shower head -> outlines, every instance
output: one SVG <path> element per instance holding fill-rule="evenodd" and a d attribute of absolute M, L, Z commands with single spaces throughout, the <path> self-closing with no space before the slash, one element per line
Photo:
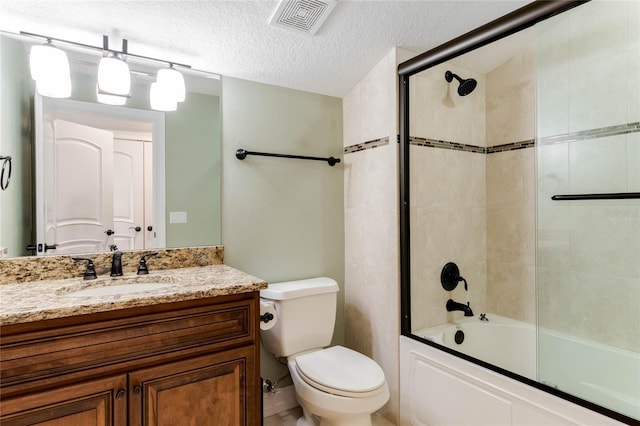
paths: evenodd
<path fill-rule="evenodd" d="M 446 71 L 445 76 L 446 81 L 450 83 L 455 78 L 460 84 L 458 88 L 458 94 L 461 96 L 465 96 L 471 93 L 475 89 L 477 85 L 477 81 L 471 78 L 469 79 L 462 79 L 457 75 L 450 71 Z"/>

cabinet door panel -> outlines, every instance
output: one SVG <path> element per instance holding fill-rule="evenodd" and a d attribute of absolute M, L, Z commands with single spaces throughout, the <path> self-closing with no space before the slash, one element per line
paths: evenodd
<path fill-rule="evenodd" d="M 125 396 L 126 382 L 126 375 L 108 378 L 60 388 L 49 391 L 3 400 L 0 406 L 2 415 L 0 422 L 3 426 L 41 425 L 46 426 L 66 426 L 71 425 L 94 426 L 126 426 L 126 417 L 127 401 Z"/>
<path fill-rule="evenodd" d="M 256 412 L 252 408 L 256 405 L 254 388 L 256 384 L 254 378 L 247 375 L 247 371 L 254 371 L 256 360 L 255 350 L 251 348 L 240 348 L 134 372 L 129 375 L 129 382 L 132 398 L 130 406 L 130 425 L 160 426 L 181 425 L 208 426 L 233 426 L 259 424 L 254 419 Z"/>

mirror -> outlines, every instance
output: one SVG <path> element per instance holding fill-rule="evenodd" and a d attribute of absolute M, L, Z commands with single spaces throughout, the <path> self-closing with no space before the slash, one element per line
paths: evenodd
<path fill-rule="evenodd" d="M 97 65 L 101 56 L 99 52 L 82 50 L 57 43 L 69 56 L 73 92 L 69 99 L 56 99 L 36 96 L 29 69 L 29 48 L 41 40 L 5 33 L 0 36 L 1 125 L 0 130 L 0 155 L 12 156 L 13 168 L 10 186 L 0 193 L 0 257 L 12 257 L 37 254 L 24 248 L 29 245 L 41 246 L 39 255 L 104 251 L 114 244 L 121 250 L 131 249 L 211 245 L 220 244 L 220 78 L 215 74 L 180 68 L 185 78 L 187 97 L 174 112 L 151 111 L 148 92 L 158 70 L 167 66 L 163 63 L 128 57 L 132 80 L 131 96 L 124 107 L 97 103 L 96 96 Z M 47 134 L 46 114 L 55 130 L 55 120 L 70 124 L 75 129 L 89 127 L 101 134 L 108 131 L 115 139 L 114 146 L 128 147 L 115 149 L 111 177 L 104 180 L 114 188 L 101 191 L 105 186 L 89 172 L 96 169 L 84 157 L 62 158 L 60 151 L 55 162 L 47 155 L 38 154 L 36 135 L 39 127 Z M 89 207 L 84 208 L 81 199 L 92 205 L 113 203 L 114 207 L 102 208 L 116 218 L 109 221 L 107 212 L 99 216 L 106 221 L 99 224 L 101 238 L 87 238 L 81 230 L 79 236 L 65 239 L 84 242 L 75 244 L 63 244 L 57 239 L 64 238 L 61 226 L 55 234 L 45 212 L 53 211 L 58 223 L 70 223 L 69 217 L 84 217 L 95 223 Z M 56 199 L 56 207 L 41 208 L 37 194 L 48 184 L 50 188 L 53 175 L 59 185 L 45 200 Z M 139 158 L 136 168 L 121 160 L 134 158 L 129 151 L 133 144 Z M 131 183 L 135 173 L 142 189 L 136 197 Z M 38 222 L 47 224 L 45 238 L 38 238 Z M 135 220 L 129 217 L 136 199 L 139 214 Z M 39 164 L 51 164 L 54 175 Z M 71 204 L 65 204 L 64 197 L 74 200 Z M 98 200 L 96 193 L 107 193 Z M 44 250 L 58 243 L 59 248 Z M 66 170 L 66 176 L 59 175 Z"/>

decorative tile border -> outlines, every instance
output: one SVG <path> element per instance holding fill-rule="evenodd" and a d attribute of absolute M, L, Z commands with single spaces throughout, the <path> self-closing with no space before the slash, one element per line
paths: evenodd
<path fill-rule="evenodd" d="M 487 147 L 485 153 L 488 154 L 500 152 L 517 150 L 522 149 L 535 147 L 535 140 L 531 139 L 527 140 L 499 145 Z"/>
<path fill-rule="evenodd" d="M 380 146 L 389 145 L 389 137 L 384 138 L 376 139 L 353 145 L 348 146 L 344 148 L 343 152 L 346 154 L 352 153 L 375 148 Z"/>
<path fill-rule="evenodd" d="M 485 147 L 449 141 L 410 136 L 410 144 L 418 146 L 446 149 L 477 153 L 488 154 L 500 152 L 511 151 L 535 147 L 535 140 L 533 139 L 486 147 Z M 540 138 L 538 142 L 544 145 L 562 143 L 581 140 L 599 138 L 640 132 L 640 122 L 634 122 L 626 124 L 580 131 Z M 345 147 L 343 151 L 346 154 L 362 151 L 367 149 L 371 149 L 389 144 L 389 138 L 385 137 Z M 399 142 L 399 134 L 396 141 Z"/>
<path fill-rule="evenodd" d="M 448 141 L 417 137 L 410 136 L 410 144 L 420 146 L 454 150 L 469 152 L 482 153 L 486 153 L 486 148 L 478 146 L 454 142 Z"/>
<path fill-rule="evenodd" d="M 535 147 L 536 141 L 533 139 L 515 142 L 487 147 L 483 147 L 447 141 L 416 137 L 410 136 L 410 144 L 421 146 L 448 149 L 487 154 L 530 148 Z M 593 139 L 640 132 L 640 122 L 633 122 L 626 124 L 606 127 L 568 133 L 540 138 L 538 142 L 544 145 L 563 143 L 582 140 Z"/>
<path fill-rule="evenodd" d="M 640 122 L 634 122 L 625 124 L 606 127 L 586 130 L 551 136 L 544 137 L 539 140 L 542 145 L 548 145 L 560 143 L 564 143 L 581 140 L 601 138 L 611 136 L 640 132 Z"/>

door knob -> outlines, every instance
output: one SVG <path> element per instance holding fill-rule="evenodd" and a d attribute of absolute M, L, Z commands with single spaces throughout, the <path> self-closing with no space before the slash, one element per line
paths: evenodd
<path fill-rule="evenodd" d="M 137 227 L 129 227 L 129 229 L 133 229 L 137 232 L 140 232 L 141 231 L 141 227 L 139 226 L 135 226 Z"/>
<path fill-rule="evenodd" d="M 115 232 L 113 230 L 109 229 L 103 232 L 109 236 L 113 235 Z"/>
<path fill-rule="evenodd" d="M 152 231 L 153 229 L 153 227 L 151 226 L 147 226 L 147 231 Z"/>

